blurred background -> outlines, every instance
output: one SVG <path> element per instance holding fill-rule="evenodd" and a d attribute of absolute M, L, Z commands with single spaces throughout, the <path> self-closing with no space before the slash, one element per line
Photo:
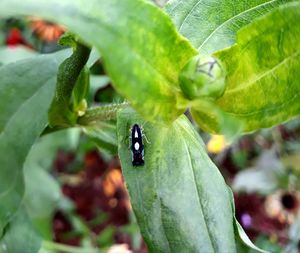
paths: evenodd
<path fill-rule="evenodd" d="M 147 249 L 142 239 L 132 211 L 128 195 L 123 180 L 120 166 L 116 153 L 116 142 L 113 124 L 108 123 L 105 127 L 103 142 L 96 142 L 92 137 L 88 138 L 77 129 L 63 130 L 50 135 L 44 135 L 33 148 L 25 164 L 25 178 L 26 188 L 25 201 L 31 220 L 48 244 L 48 249 L 42 249 L 40 253 L 59 252 L 73 252 L 74 247 L 97 247 L 108 253 L 147 253 Z M 296 119 L 285 124 L 240 137 L 230 143 L 222 136 L 213 136 L 199 131 L 206 144 L 209 154 L 234 192 L 236 212 L 236 216 L 248 235 L 258 246 L 271 252 L 300 253 L 300 141 L 300 119 Z M 41 54 L 49 53 L 65 49 L 57 45 L 57 40 L 65 31 L 64 27 L 36 18 L 0 20 L 0 66 Z M 100 59 L 91 67 L 91 85 L 88 105 L 104 104 L 123 100 L 114 90 L 104 70 Z M 238 247 L 238 253 L 251 252 L 241 244 Z M 52 241 L 54 242 L 58 251 L 50 250 Z M 165 1 L 157 1 L 161 6 Z"/>

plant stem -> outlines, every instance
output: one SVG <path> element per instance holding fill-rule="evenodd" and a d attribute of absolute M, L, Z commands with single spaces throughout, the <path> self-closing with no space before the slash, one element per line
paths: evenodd
<path fill-rule="evenodd" d="M 43 241 L 42 246 L 43 247 L 48 250 L 57 251 L 67 253 L 98 253 L 99 251 L 99 249 L 93 248 L 83 248 L 71 246 L 63 244 L 57 243 L 50 241 Z"/>
<path fill-rule="evenodd" d="M 90 54 L 91 49 L 85 45 L 80 43 L 81 42 L 76 42 L 76 46 L 71 56 L 63 61 L 59 67 L 57 78 L 56 89 L 48 114 L 49 125 L 53 127 L 65 127 L 71 126 L 75 124 L 77 119 L 77 115 L 69 108 L 73 90 L 76 84 L 76 82 L 88 59 Z"/>
<path fill-rule="evenodd" d="M 126 101 L 122 103 L 118 104 L 113 104 L 91 108 L 86 111 L 85 115 L 79 118 L 77 122 L 79 125 L 86 126 L 94 124 L 98 121 L 104 121 L 116 119 L 117 112 L 118 110 L 128 106 L 129 105 Z"/>

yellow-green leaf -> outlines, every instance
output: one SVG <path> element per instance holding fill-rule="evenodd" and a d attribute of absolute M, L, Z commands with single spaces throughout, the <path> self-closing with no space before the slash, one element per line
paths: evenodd
<path fill-rule="evenodd" d="M 249 1 L 231 0 L 170 0 L 165 8 L 167 12 L 171 17 L 180 33 L 189 39 L 196 48 L 203 54 L 210 54 L 216 51 L 232 45 L 235 41 L 236 33 L 242 27 L 250 23 L 256 18 L 263 15 L 286 2 L 290 2 L 290 0 L 253 0 Z"/>
<path fill-rule="evenodd" d="M 237 39 L 237 44 L 227 49 L 218 52 L 214 55 L 221 60 L 227 70 L 226 87 L 224 95 L 213 103 L 222 110 L 224 114 L 242 123 L 244 132 L 249 132 L 261 128 L 269 127 L 291 119 L 300 114 L 300 78 L 299 74 L 300 64 L 300 2 L 295 2 L 281 6 L 270 13 L 260 18 L 238 32 Z M 194 107 L 193 112 L 200 126 L 205 125 L 205 130 L 216 133 L 222 132 L 216 114 L 212 111 L 206 111 L 199 107 Z"/>
<path fill-rule="evenodd" d="M 87 1 L 59 0 L 26 0 L 22 1 L 16 0 L 1 0 L 0 5 L 0 17 L 9 17 L 15 15 L 36 15 L 63 24 L 87 43 L 96 47 L 101 54 L 106 69 L 116 90 L 127 98 L 136 109 L 146 118 L 152 120 L 172 121 L 185 111 L 182 109 L 176 109 L 176 99 L 180 91 L 178 81 L 179 72 L 186 63 L 196 52 L 189 42 L 178 33 L 170 18 L 161 10 L 152 4 L 141 0 L 91 0 Z"/>

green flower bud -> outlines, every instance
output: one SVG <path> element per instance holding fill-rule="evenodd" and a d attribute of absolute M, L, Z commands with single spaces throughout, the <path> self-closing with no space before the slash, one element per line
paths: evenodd
<path fill-rule="evenodd" d="M 182 70 L 179 76 L 179 80 L 180 86 L 185 96 L 190 99 L 193 99 L 201 97 L 209 97 L 215 99 L 219 97 L 224 93 L 225 85 L 225 71 L 220 62 L 216 59 L 210 56 L 201 56 L 197 56 L 192 58 L 185 66 Z"/>

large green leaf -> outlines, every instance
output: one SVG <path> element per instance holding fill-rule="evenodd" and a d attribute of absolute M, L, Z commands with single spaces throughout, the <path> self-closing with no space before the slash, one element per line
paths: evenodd
<path fill-rule="evenodd" d="M 19 60 L 30 58 L 36 55 L 37 53 L 34 51 L 23 46 L 18 46 L 16 47 L 0 47 L 0 67 L 3 63 L 3 65 L 10 63 L 15 62 Z"/>
<path fill-rule="evenodd" d="M 180 36 L 168 16 L 157 7 L 147 2 L 140 0 L 92 0 L 88 1 L 58 0 L 26 0 L 22 1 L 16 0 L 1 0 L 0 5 L 0 17 L 6 17 L 19 14 L 30 15 L 37 15 L 60 23 L 66 26 L 73 32 L 79 35 L 82 40 L 96 47 L 101 53 L 107 71 L 116 89 L 131 102 L 134 107 L 149 119 L 162 119 L 168 121 L 173 120 L 185 110 L 175 108 L 176 98 L 180 90 L 178 86 L 178 74 L 181 69 L 196 52 L 185 38 Z"/>
<path fill-rule="evenodd" d="M 295 2 L 281 6 L 270 13 L 252 23 L 238 32 L 236 45 L 215 54 L 222 62 L 227 70 L 226 89 L 222 97 L 216 100 L 215 104 L 229 116 L 234 119 L 239 120 L 243 125 L 243 131 L 247 132 L 255 130 L 259 128 L 270 127 L 299 115 L 300 111 L 300 104 L 299 100 L 300 90 L 300 78 L 299 74 L 300 64 L 300 2 Z M 206 130 L 212 132 L 221 132 L 217 122 L 217 118 L 212 111 L 204 110 L 199 107 L 195 107 L 193 113 L 199 124 Z M 210 119 L 209 124 L 206 119 Z"/>
<path fill-rule="evenodd" d="M 41 238 L 36 231 L 32 225 L 24 208 L 22 206 L 16 214 L 13 220 L 7 228 L 5 234 L 2 238 L 0 242 L 0 253 L 34 253 L 38 252 L 41 246 Z"/>
<path fill-rule="evenodd" d="M 172 0 L 167 3 L 166 10 L 171 17 L 180 33 L 189 39 L 196 48 L 202 53 L 210 54 L 217 50 L 219 50 L 232 45 L 235 41 L 236 32 L 242 27 L 252 22 L 254 18 L 261 16 L 280 5 L 291 0 L 253 0 L 249 1 L 229 0 Z"/>
<path fill-rule="evenodd" d="M 26 188 L 24 202 L 26 209 L 31 220 L 40 234 L 45 238 L 52 241 L 52 220 L 54 211 L 57 206 L 59 199 L 60 201 L 61 194 L 58 182 L 53 179 L 44 169 L 35 165 L 25 163 L 24 173 L 25 175 L 25 184 Z"/>
<path fill-rule="evenodd" d="M 233 213 L 227 187 L 221 175 L 206 153 L 204 144 L 185 116 L 181 116 L 168 128 L 156 124 L 146 123 L 133 111 L 129 109 L 120 111 L 118 118 L 118 130 L 119 152 L 123 172 L 130 196 L 132 205 L 144 238 L 151 252 L 159 253 L 176 252 L 203 252 L 207 253 L 214 252 L 227 252 L 235 253 L 235 246 L 233 222 Z M 144 126 L 144 133 L 150 143 L 145 142 L 145 166 L 133 167 L 131 161 L 131 152 L 129 148 L 129 131 L 134 122 Z"/>
<path fill-rule="evenodd" d="M 60 188 L 58 183 L 48 172 L 59 149 L 70 150 L 75 150 L 78 146 L 80 134 L 80 129 L 74 129 L 61 130 L 50 135 L 46 135 L 39 139 L 31 149 L 27 157 L 24 165 L 25 185 L 26 189 L 23 203 L 27 211 L 29 216 L 35 227 L 44 239 L 52 240 L 52 223 L 53 213 L 60 201 L 62 201 Z"/>
<path fill-rule="evenodd" d="M 22 170 L 25 159 L 32 145 L 45 127 L 47 123 L 47 113 L 48 107 L 54 92 L 55 78 L 59 61 L 57 59 L 57 55 L 42 56 L 6 65 L 0 68 L 0 108 L 1 112 L 0 117 L 0 162 L 1 166 L 0 171 L 0 234 L 2 234 L 4 227 L 18 208 L 23 197 L 24 190 L 23 175 Z"/>

